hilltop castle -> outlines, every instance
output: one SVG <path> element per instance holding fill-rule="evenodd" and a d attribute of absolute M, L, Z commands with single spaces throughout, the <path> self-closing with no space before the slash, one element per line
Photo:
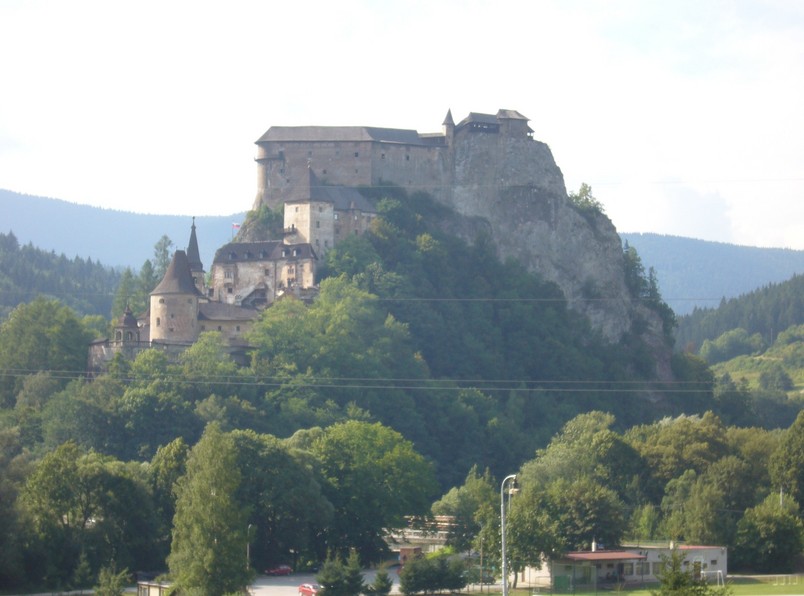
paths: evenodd
<path fill-rule="evenodd" d="M 99 360 L 109 360 L 113 353 L 157 345 L 178 351 L 193 343 L 204 330 L 220 331 L 231 347 L 244 346 L 244 335 L 261 310 L 286 293 L 308 298 L 315 293 L 317 263 L 322 256 L 345 237 L 366 233 L 376 215 L 375 205 L 358 191 L 362 187 L 392 184 L 412 192 L 423 191 L 449 207 L 454 216 L 450 226 L 471 243 L 480 229 L 493 236 L 501 258 L 513 257 L 562 289 L 571 307 L 581 311 L 610 341 L 617 341 L 631 329 L 633 308 L 652 320 L 650 333 L 659 336 L 653 316 L 637 303 L 631 303 L 624 281 L 621 243 L 613 225 L 603 213 L 580 215 L 568 202 L 563 177 L 547 145 L 535 140 L 527 118 L 514 110 L 500 110 L 495 114 L 471 113 L 456 125 L 449 110 L 438 133 L 423 134 L 413 130 L 367 127 L 272 127 L 256 141 L 258 180 L 254 207 L 284 208 L 284 230 L 281 238 L 229 242 L 216 252 L 207 286 L 193 225 L 187 252 L 178 250 L 164 278 L 151 294 L 149 312 L 138 319 L 129 311 L 118 322 L 113 339 L 97 343 Z M 588 294 L 615 296 L 617 300 L 586 300 Z"/>
<path fill-rule="evenodd" d="M 324 126 L 272 127 L 256 142 L 258 174 L 255 208 L 263 204 L 275 208 L 283 204 L 308 198 L 311 192 L 309 170 L 322 187 L 330 186 L 353 188 L 392 183 L 411 191 L 426 191 L 438 199 L 449 201 L 453 187 L 488 179 L 488 174 L 498 170 L 513 158 L 513 153 L 504 149 L 514 143 L 518 151 L 540 150 L 546 146 L 533 140 L 527 118 L 515 110 L 499 110 L 496 115 L 472 113 L 456 125 L 449 110 L 444 120 L 442 132 L 422 134 L 414 130 L 368 127 L 328 127 Z"/>

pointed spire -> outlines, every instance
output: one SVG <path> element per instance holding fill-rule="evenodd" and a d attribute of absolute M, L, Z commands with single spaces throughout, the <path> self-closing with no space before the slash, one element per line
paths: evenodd
<path fill-rule="evenodd" d="M 195 217 L 193 217 L 192 220 L 191 233 L 189 243 L 187 249 L 187 258 L 189 262 L 190 268 L 192 272 L 203 271 L 203 265 L 201 261 L 196 234 Z"/>
<path fill-rule="evenodd" d="M 189 262 L 186 253 L 180 250 L 175 250 L 172 260 L 162 280 L 151 293 L 151 295 L 168 294 L 185 294 L 198 295 L 199 292 L 195 285 L 191 272 Z"/>
<path fill-rule="evenodd" d="M 448 111 L 444 121 L 441 125 L 448 126 L 454 126 L 454 122 L 453 117 L 451 113 L 451 109 L 448 109 Z"/>

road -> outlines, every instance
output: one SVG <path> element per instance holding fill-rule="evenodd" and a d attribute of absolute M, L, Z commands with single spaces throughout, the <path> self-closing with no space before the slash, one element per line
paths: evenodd
<path fill-rule="evenodd" d="M 253 596 L 298 596 L 298 585 L 305 583 L 316 583 L 315 574 L 294 573 L 293 575 L 277 577 L 259 576 L 255 582 L 251 587 L 250 591 Z M 389 575 L 394 581 L 394 585 L 392 589 L 392 593 L 399 594 L 398 576 L 395 569 L 389 569 Z M 364 581 L 369 584 L 374 582 L 376 570 L 366 570 L 364 573 Z"/>

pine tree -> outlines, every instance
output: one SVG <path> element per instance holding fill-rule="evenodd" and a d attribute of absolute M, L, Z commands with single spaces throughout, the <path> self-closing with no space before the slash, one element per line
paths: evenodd
<path fill-rule="evenodd" d="M 232 438 L 222 432 L 216 424 L 210 424 L 189 455 L 186 474 L 177 483 L 176 513 L 174 518 L 173 539 L 168 564 L 177 586 L 181 590 L 204 596 L 217 596 L 228 593 L 243 592 L 251 581 L 251 572 L 246 560 L 246 510 L 236 500 L 236 493 L 242 479 L 236 463 L 236 448 Z"/>

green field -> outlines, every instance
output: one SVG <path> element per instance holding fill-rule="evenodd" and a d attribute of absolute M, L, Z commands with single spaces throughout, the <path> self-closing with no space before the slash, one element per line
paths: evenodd
<path fill-rule="evenodd" d="M 740 577 L 730 578 L 728 584 L 731 588 L 731 592 L 736 596 L 745 596 L 804 595 L 804 576 L 766 576 L 762 577 Z M 587 596 L 622 593 L 631 596 L 651 596 L 651 589 L 657 589 L 657 585 L 649 588 L 601 589 L 594 591 L 552 592 L 554 594 L 573 594 L 579 596 Z M 528 588 L 509 589 L 509 596 L 529 596 L 537 594 L 552 594 L 548 591 L 540 591 Z M 502 592 L 493 590 L 489 593 L 493 594 Z"/>

